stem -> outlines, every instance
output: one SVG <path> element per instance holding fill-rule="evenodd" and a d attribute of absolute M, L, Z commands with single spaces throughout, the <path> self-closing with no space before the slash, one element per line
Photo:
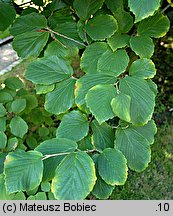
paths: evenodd
<path fill-rule="evenodd" d="M 84 31 L 84 34 L 85 40 L 87 44 L 88 46 L 89 44 L 86 31 Z"/>
<path fill-rule="evenodd" d="M 45 155 L 42 160 L 45 160 L 49 158 L 59 156 L 66 155 L 71 153 L 73 152 L 63 152 L 65 153 L 60 153 L 48 155 Z"/>
<path fill-rule="evenodd" d="M 118 85 L 119 81 L 118 80 L 115 84 L 117 93 L 118 95 L 120 93 Z"/>
<path fill-rule="evenodd" d="M 66 39 L 76 43 L 78 44 L 86 47 L 88 45 L 85 45 L 85 44 L 74 39 L 66 36 L 60 33 L 54 31 L 48 27 L 45 29 L 49 31 L 49 32 L 59 36 Z"/>
<path fill-rule="evenodd" d="M 89 123 L 91 123 L 94 118 L 93 114 L 89 119 Z"/>
<path fill-rule="evenodd" d="M 163 13 L 170 7 L 172 3 L 170 3 L 160 12 Z"/>
<path fill-rule="evenodd" d="M 96 149 L 83 151 L 79 149 L 76 149 L 81 152 L 81 151 L 87 153 L 100 152 L 97 150 Z"/>
<path fill-rule="evenodd" d="M 72 76 L 70 77 L 73 79 L 78 80 L 76 77 Z"/>
<path fill-rule="evenodd" d="M 74 152 L 65 152 L 61 153 L 53 154 L 49 155 L 45 155 L 42 159 L 43 160 L 45 160 L 49 158 L 58 156 L 67 155 L 72 153 Z M 96 152 L 100 152 L 95 149 L 92 150 L 88 150 L 84 151 L 81 152 L 91 153 Z M 79 151 L 82 151 L 78 149 L 76 149 Z"/>
<path fill-rule="evenodd" d="M 111 127 L 117 129 L 119 126 L 120 125 L 116 126 L 113 126 Z"/>
<path fill-rule="evenodd" d="M 61 45 L 65 48 L 67 48 L 64 44 L 57 39 L 53 33 L 51 33 L 51 37 Z"/>
<path fill-rule="evenodd" d="M 128 125 L 124 127 L 121 127 L 121 129 L 126 129 L 130 126 Z"/>

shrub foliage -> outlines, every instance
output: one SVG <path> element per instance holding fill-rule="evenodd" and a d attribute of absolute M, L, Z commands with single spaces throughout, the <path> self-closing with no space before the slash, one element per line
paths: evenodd
<path fill-rule="evenodd" d="M 0 158 L 1 162 L 0 173 L 0 193 L 1 199 L 23 198 L 34 199 L 85 199 L 90 193 L 100 199 L 108 198 L 115 186 L 126 184 L 129 169 L 140 172 L 146 169 L 151 158 L 150 146 L 153 144 L 156 127 L 152 119 L 157 91 L 157 85 L 151 80 L 156 74 L 155 64 L 150 59 L 154 52 L 154 39 L 164 36 L 169 28 L 169 20 L 160 9 L 160 0 L 84 0 L 78 1 L 54 0 L 50 3 L 34 0 L 30 6 L 17 6 L 13 4 L 0 1 L 0 30 L 3 31 L 11 25 L 10 32 L 14 36 L 13 47 L 21 58 L 35 57 L 34 61 L 28 66 L 25 75 L 26 79 L 34 83 L 37 94 L 44 99 L 44 108 L 38 105 L 37 98 L 25 90 L 22 82 L 17 78 L 8 78 L 0 91 Z M 15 18 L 16 10 L 19 15 Z"/>

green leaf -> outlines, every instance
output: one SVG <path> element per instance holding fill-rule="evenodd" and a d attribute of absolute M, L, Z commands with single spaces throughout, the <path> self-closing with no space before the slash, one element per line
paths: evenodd
<path fill-rule="evenodd" d="M 23 138 L 23 136 L 27 133 L 28 129 L 28 125 L 27 124 L 21 117 L 17 116 L 13 118 L 12 118 L 10 122 L 10 129 L 12 134 L 18 137 Z"/>
<path fill-rule="evenodd" d="M 31 190 L 33 189 L 40 184 L 42 178 L 43 168 L 42 155 L 40 152 L 34 151 L 30 151 L 26 152 L 21 150 L 19 151 L 9 153 L 5 160 L 4 167 L 5 179 L 7 191 L 10 193 L 21 191 Z"/>
<path fill-rule="evenodd" d="M 63 138 L 52 138 L 54 139 L 47 140 L 41 143 L 40 144 L 35 150 L 41 152 L 44 156 L 49 155 L 56 154 L 61 154 L 59 156 L 57 156 L 48 158 L 44 160 L 44 164 L 43 179 L 44 183 L 46 181 L 50 181 L 54 176 L 56 167 L 59 165 L 62 160 L 66 155 L 64 153 L 74 152 L 77 148 L 77 143 L 71 140 Z M 62 153 L 63 153 L 62 156 L 61 153 Z M 50 168 L 51 166 L 51 170 Z"/>
<path fill-rule="evenodd" d="M 116 131 L 116 138 L 115 147 L 121 151 L 125 156 L 127 160 L 128 165 L 132 170 L 140 172 L 141 171 L 145 170 L 145 169 L 148 165 L 151 159 L 151 155 L 150 144 L 152 144 L 154 140 L 154 135 L 156 132 L 156 127 L 153 121 L 149 121 L 146 125 L 138 127 L 132 125 L 127 128 L 124 129 L 119 127 Z"/>
<path fill-rule="evenodd" d="M 87 74 L 82 77 L 76 82 L 75 87 L 75 102 L 79 108 L 84 104 L 85 104 L 85 97 L 88 91 L 94 86 L 98 84 L 114 84 L 116 82 L 116 78 L 110 74 L 107 74 L 98 73 L 94 74 Z"/>
<path fill-rule="evenodd" d="M 10 89 L 15 90 L 19 89 L 24 88 L 24 83 L 17 77 L 10 77 L 6 79 L 4 83 L 6 84 L 4 85 Z"/>
<path fill-rule="evenodd" d="M 1 131 L 0 132 L 0 149 L 4 149 L 6 147 L 7 141 L 7 137 L 5 133 Z"/>
<path fill-rule="evenodd" d="M 115 97 L 116 93 L 115 89 L 113 85 L 96 85 L 89 90 L 85 98 L 86 100 L 87 107 L 89 108 L 91 112 L 99 123 L 100 124 L 101 124 L 107 120 L 113 118 L 114 116 L 114 114 L 112 110 L 111 103 L 112 99 Z M 100 108 L 101 105 L 101 110 Z M 103 96 L 104 94 L 104 98 Z"/>
<path fill-rule="evenodd" d="M 4 175 L 2 174 L 0 174 L 0 200 L 12 200 L 14 196 L 14 194 L 10 194 L 6 191 L 5 184 Z"/>
<path fill-rule="evenodd" d="M 52 181 L 51 191 L 52 191 L 54 195 L 57 200 L 81 200 L 85 198 L 92 190 L 94 186 L 96 179 L 94 163 L 92 159 L 84 152 L 79 152 L 75 153 L 72 153 L 64 158 L 63 160 L 57 168 L 56 171 L 54 179 Z"/>
<path fill-rule="evenodd" d="M 23 88 L 24 89 L 20 89 L 20 90 L 16 92 L 16 96 L 20 97 L 24 96 L 28 94 L 27 90 Z"/>
<path fill-rule="evenodd" d="M 115 75 L 116 76 L 118 76 L 125 71 L 127 67 L 129 62 L 129 58 L 128 55 L 124 49 L 120 49 L 114 52 L 112 50 L 108 50 L 100 57 L 98 61 L 97 68 L 98 72 L 107 73 L 111 73 Z"/>
<path fill-rule="evenodd" d="M 83 138 L 83 139 L 78 142 L 78 149 L 83 150 L 81 151 L 93 150 L 94 148 L 94 146 L 91 141 L 91 137 L 92 136 L 88 135 L 87 136 Z"/>
<path fill-rule="evenodd" d="M 26 99 L 17 99 L 13 101 L 11 105 L 12 111 L 13 112 L 16 114 L 18 114 L 22 112 L 26 107 Z"/>
<path fill-rule="evenodd" d="M 0 103 L 0 117 L 2 117 L 6 115 L 6 110 L 2 103 Z"/>
<path fill-rule="evenodd" d="M 39 12 L 36 8 L 30 7 L 27 8 L 22 10 L 21 16 L 22 16 L 35 12 L 35 13 L 39 13 Z"/>
<path fill-rule="evenodd" d="M 114 189 L 114 186 L 108 184 L 99 176 L 101 175 L 97 175 L 97 180 L 95 185 L 92 191 L 92 194 L 97 197 L 97 198 L 102 200 L 104 199 L 108 199 L 109 197 L 112 193 Z"/>
<path fill-rule="evenodd" d="M 12 102 L 11 101 L 7 103 L 6 104 L 6 109 L 8 113 L 11 113 L 12 111 L 11 106 Z"/>
<path fill-rule="evenodd" d="M 48 192 L 48 200 L 56 200 L 52 192 Z"/>
<path fill-rule="evenodd" d="M 39 136 L 42 138 L 46 138 L 49 134 L 49 129 L 46 127 L 40 127 L 38 131 Z"/>
<path fill-rule="evenodd" d="M 36 200 L 35 196 L 32 195 L 28 197 L 27 200 Z"/>
<path fill-rule="evenodd" d="M 4 90 L 0 91 L 0 103 L 5 103 L 9 102 L 13 100 L 13 96 L 12 98 L 11 94 L 8 93 L 3 91 Z"/>
<path fill-rule="evenodd" d="M 134 77 L 126 77 L 120 80 L 120 92 L 130 96 L 131 97 L 131 101 L 130 114 L 132 124 L 137 125 L 143 125 L 147 123 L 151 118 L 154 110 L 155 100 L 155 96 L 148 84 L 147 81 L 140 78 Z"/>
<path fill-rule="evenodd" d="M 150 88 L 154 94 L 156 96 L 158 93 L 157 85 L 150 79 L 147 80 L 147 81 Z"/>
<path fill-rule="evenodd" d="M 148 18 L 141 21 L 137 29 L 139 35 L 149 36 L 152 37 L 156 38 L 163 37 L 168 31 L 170 26 L 170 22 L 167 16 L 164 16 L 164 15 L 160 13 L 157 13 L 153 16 Z"/>
<path fill-rule="evenodd" d="M 43 110 L 43 108 L 39 107 L 41 108 L 36 108 L 32 110 L 32 115 L 30 115 L 30 121 L 35 125 L 39 126 L 43 125 L 44 127 L 43 123 L 44 124 L 45 119 L 42 112 Z"/>
<path fill-rule="evenodd" d="M 6 129 L 6 117 L 0 117 L 0 131 L 4 132 Z"/>
<path fill-rule="evenodd" d="M 16 11 L 14 9 L 14 7 L 13 7 L 9 4 L 4 3 L 0 2 L 0 9 L 1 7 L 0 14 L 0 31 L 3 31 L 7 29 L 12 23 L 16 16 Z"/>
<path fill-rule="evenodd" d="M 56 28 L 55 26 L 54 31 L 66 36 L 75 40 L 81 43 L 82 41 L 79 36 L 77 30 L 77 23 L 74 21 L 70 21 L 72 22 L 64 22 L 56 25 Z M 57 35 L 54 36 L 61 42 L 61 43 L 67 47 L 74 48 L 74 47 L 77 48 L 84 48 L 84 46 L 71 40 L 65 38 Z"/>
<path fill-rule="evenodd" d="M 59 57 L 60 58 L 69 59 L 76 55 L 77 55 L 78 51 L 78 49 L 73 47 L 65 47 L 61 44 L 56 41 L 52 41 L 54 42 L 49 43 L 44 53 L 44 56 L 47 57 L 55 55 Z"/>
<path fill-rule="evenodd" d="M 79 20 L 77 23 L 77 29 L 79 37 L 81 38 L 83 42 L 87 42 L 87 38 L 88 39 L 86 36 L 85 23 L 85 21 L 83 20 Z"/>
<path fill-rule="evenodd" d="M 95 17 L 92 19 L 90 19 L 86 26 L 86 30 L 89 36 L 94 40 L 103 40 L 113 35 L 118 29 L 118 25 L 116 19 L 112 16 L 107 14 L 105 15 L 99 15 Z"/>
<path fill-rule="evenodd" d="M 64 115 L 60 124 L 58 128 L 57 127 L 56 136 L 58 138 L 65 138 L 70 139 L 74 141 L 78 141 L 85 137 L 88 134 L 89 126 L 88 120 L 86 116 L 79 111 L 76 111 L 74 110 L 69 113 Z"/>
<path fill-rule="evenodd" d="M 156 10 L 158 10 L 158 9 L 160 5 L 160 1 L 162 0 L 138 0 L 136 3 L 136 0 L 128 0 L 128 2 L 130 9 L 135 15 L 135 23 L 136 23 L 148 17 L 153 15 Z"/>
<path fill-rule="evenodd" d="M 59 82 L 68 78 L 73 74 L 73 70 L 69 62 L 61 58 L 59 58 L 56 56 L 52 56 L 48 57 L 42 58 L 30 64 L 27 68 L 25 75 L 26 78 L 36 84 L 48 85 L 51 84 L 58 82 Z"/>
<path fill-rule="evenodd" d="M 93 15 L 96 11 L 102 7 L 104 0 L 74 0 L 73 6 L 79 18 L 85 20 L 89 19 L 91 15 Z"/>
<path fill-rule="evenodd" d="M 49 126 L 52 126 L 54 125 L 54 120 L 50 117 L 44 117 L 45 126 L 46 124 L 48 126 L 51 128 L 49 128 L 50 134 L 52 134 L 50 133 L 54 134 L 55 130 L 56 129 Z"/>
<path fill-rule="evenodd" d="M 100 176 L 98 172 L 98 160 L 99 154 L 94 154 L 93 157 L 92 157 L 95 163 L 96 170 L 96 174 L 97 178 L 96 183 L 92 191 L 92 194 L 97 197 L 95 198 L 104 199 L 108 199 L 112 192 L 115 187 L 106 183 Z"/>
<path fill-rule="evenodd" d="M 15 97 L 17 93 L 16 94 L 16 90 L 13 90 L 9 88 L 6 86 L 2 91 L 2 92 L 10 94 L 13 98 Z"/>
<path fill-rule="evenodd" d="M 36 188 L 26 191 L 27 196 L 28 195 L 35 195 L 37 193 L 39 186 L 34 187 Z"/>
<path fill-rule="evenodd" d="M 0 156 L 0 174 L 3 173 L 4 169 L 4 162 L 6 158 L 7 154 L 8 153 L 2 153 L 1 151 Z"/>
<path fill-rule="evenodd" d="M 133 129 L 135 128 L 136 131 L 147 140 L 150 145 L 152 145 L 154 142 L 154 136 L 157 132 L 157 128 L 155 123 L 154 120 L 150 120 L 148 123 L 143 126 L 140 127 L 133 127 Z"/>
<path fill-rule="evenodd" d="M 97 71 L 97 64 L 99 59 L 102 55 L 103 53 L 107 51 L 109 47 L 108 47 L 107 43 L 103 42 L 96 42 L 94 43 L 93 43 L 86 48 L 82 55 L 80 65 L 81 68 L 84 72 L 89 73 L 95 74 Z M 91 63 L 92 61 L 92 65 Z"/>
<path fill-rule="evenodd" d="M 56 27 L 57 24 L 61 24 L 69 22 L 73 22 L 73 18 L 70 10 L 70 7 L 66 5 L 63 5 L 66 7 L 62 8 L 59 8 L 58 4 L 59 6 L 61 3 L 59 5 L 59 0 L 57 1 L 53 1 L 51 5 L 47 5 L 49 6 L 48 7 L 50 6 L 51 8 L 50 14 L 48 19 L 48 23 L 49 25 L 52 29 Z M 53 3 L 55 6 L 55 4 L 57 5 L 54 9 Z M 62 0 L 61 1 L 62 3 Z"/>
<path fill-rule="evenodd" d="M 54 90 L 46 95 L 45 102 L 45 109 L 49 112 L 57 115 L 65 112 L 71 108 L 74 102 L 74 92 L 75 82 L 77 82 L 73 79 L 71 78 L 67 80 L 65 80 L 57 84 Z"/>
<path fill-rule="evenodd" d="M 40 52 L 42 51 L 45 46 L 47 42 L 49 37 L 49 33 L 47 32 L 28 32 L 16 36 L 13 41 L 13 47 L 14 49 L 21 58 L 27 58 L 31 56 L 35 57 L 39 56 Z"/>
<path fill-rule="evenodd" d="M 114 35 L 107 39 L 109 45 L 113 51 L 117 50 L 119 48 L 123 48 L 129 45 L 129 42 L 130 36 L 126 34 L 115 33 Z"/>
<path fill-rule="evenodd" d="M 130 68 L 129 73 L 130 75 L 146 79 L 151 78 L 153 78 L 155 76 L 156 72 L 155 66 L 153 62 L 152 61 L 152 60 L 147 59 L 143 58 L 145 59 L 139 59 L 133 62 Z"/>
<path fill-rule="evenodd" d="M 121 119 L 127 122 L 130 122 L 130 110 L 131 102 L 131 98 L 130 96 L 123 93 L 119 92 L 120 93 L 116 95 L 115 98 L 112 99 L 111 103 L 112 109 L 115 115 L 119 117 Z"/>
<path fill-rule="evenodd" d="M 38 101 L 35 95 L 30 95 L 28 94 L 21 97 L 24 99 L 26 99 L 26 107 L 24 111 L 26 114 L 30 113 L 31 111 L 32 110 L 38 106 Z"/>
<path fill-rule="evenodd" d="M 47 200 L 47 197 L 45 192 L 38 192 L 35 196 L 35 200 Z"/>
<path fill-rule="evenodd" d="M 28 14 L 23 16 L 19 16 L 14 23 L 11 28 L 10 31 L 13 36 L 16 36 L 20 34 L 32 32 L 32 31 L 35 32 L 47 27 L 47 22 L 46 18 L 42 15 L 38 13 L 33 12 L 33 13 Z"/>
<path fill-rule="evenodd" d="M 13 200 L 26 200 L 25 194 L 21 191 L 21 192 L 16 193 L 14 196 Z"/>
<path fill-rule="evenodd" d="M 42 182 L 41 185 L 41 190 L 45 192 L 49 192 L 50 190 L 50 183 L 48 182 Z"/>
<path fill-rule="evenodd" d="M 44 6 L 44 4 L 43 0 L 32 0 L 32 2 L 36 5 L 40 6 Z"/>
<path fill-rule="evenodd" d="M 66 153 L 73 152 L 77 149 L 77 143 L 71 140 L 64 138 L 52 138 L 54 139 L 50 139 L 45 141 L 41 143 L 40 144 L 35 150 L 41 152 L 44 156 L 54 154 L 58 154 L 68 152 Z"/>
<path fill-rule="evenodd" d="M 115 149 L 107 148 L 99 155 L 98 160 L 98 171 L 101 177 L 106 183 L 114 186 L 115 185 L 124 185 L 127 179 L 127 170 L 128 170 L 127 166 L 126 162 L 127 163 L 126 159 L 122 153 L 119 150 Z"/>
<path fill-rule="evenodd" d="M 136 37 L 131 37 L 130 42 L 130 46 L 133 51 L 138 55 L 141 57 L 139 58 L 151 58 L 152 54 L 153 56 L 154 50 L 154 44 L 151 38 L 150 38 L 146 36 L 134 36 Z"/>
<path fill-rule="evenodd" d="M 125 33 L 129 32 L 129 31 L 133 26 L 134 22 L 133 24 L 133 18 L 130 13 L 125 11 L 125 10 L 120 8 L 120 9 L 117 10 L 113 13 L 118 23 L 118 32 Z"/>
<path fill-rule="evenodd" d="M 36 138 L 35 139 L 32 135 L 28 135 L 26 138 L 26 142 L 29 148 L 32 149 L 36 148 L 38 145 Z"/>
<path fill-rule="evenodd" d="M 111 126 L 110 126 L 105 122 L 100 125 L 99 124 L 95 119 L 91 124 L 91 128 L 93 133 L 92 137 L 93 143 L 96 149 L 100 151 L 102 151 L 106 148 L 113 148 L 114 144 L 114 132 Z"/>
<path fill-rule="evenodd" d="M 20 150 L 21 152 L 21 150 L 26 151 L 27 149 L 27 148 L 22 142 L 22 140 L 18 140 L 20 141 L 18 145 L 16 150 Z"/>
<path fill-rule="evenodd" d="M 7 150 L 7 151 L 11 152 L 9 151 L 14 151 L 17 147 L 19 142 L 17 138 L 15 137 L 8 139 Z"/>
<path fill-rule="evenodd" d="M 55 84 L 47 85 L 38 85 L 40 84 L 36 85 L 36 94 L 45 94 L 50 92 L 54 90 L 55 88 Z"/>
<path fill-rule="evenodd" d="M 116 13 L 117 9 L 121 8 L 119 9 L 123 9 L 124 5 L 123 6 L 124 2 L 123 1 L 125 0 L 105 0 L 105 3 L 109 9 L 110 9 L 113 14 L 115 11 Z"/>

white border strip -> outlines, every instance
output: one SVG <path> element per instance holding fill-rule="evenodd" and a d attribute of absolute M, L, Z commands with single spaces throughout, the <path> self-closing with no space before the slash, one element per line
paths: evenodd
<path fill-rule="evenodd" d="M 102 201 L 94 200 L 74 201 L 44 200 L 36 201 L 38 200 L 28 201 L 0 201 L 0 216 L 17 215 L 15 216 L 22 215 L 29 216 L 34 215 L 39 216 L 48 216 L 46 215 L 59 216 L 57 215 L 64 216 L 70 215 L 77 216 L 100 216 L 104 215 L 111 216 L 173 216 L 173 200 L 135 200 L 137 201 L 129 200 L 122 201 L 120 200 L 115 201 L 111 200 Z"/>

